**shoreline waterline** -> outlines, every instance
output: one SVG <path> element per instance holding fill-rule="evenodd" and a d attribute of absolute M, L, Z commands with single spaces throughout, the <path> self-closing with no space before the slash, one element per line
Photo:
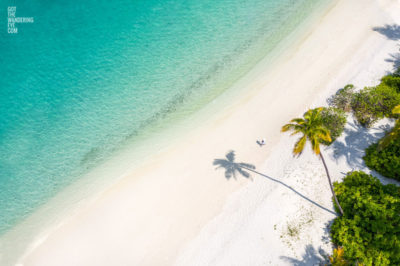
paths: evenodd
<path fill-rule="evenodd" d="M 21 239 L 17 235 L 21 233 L 36 239 L 28 250 L 40 245 L 50 233 L 60 227 L 67 220 L 72 218 L 83 209 L 88 208 L 103 192 L 106 188 L 122 179 L 132 173 L 132 169 L 140 165 L 153 164 L 151 163 L 158 160 L 153 158 L 162 155 L 173 145 L 180 145 L 179 142 L 184 138 L 185 131 L 191 132 L 204 123 L 211 123 L 206 121 L 210 114 L 218 113 L 227 108 L 231 108 L 233 102 L 241 102 L 240 95 L 251 95 L 255 91 L 247 92 L 241 91 L 238 85 L 246 81 L 249 77 L 244 76 L 234 85 L 238 88 L 226 91 L 219 97 L 196 113 L 191 115 L 192 121 L 187 121 L 187 118 L 177 123 L 174 127 L 155 132 L 144 140 L 142 139 L 136 141 L 128 147 L 121 149 L 113 159 L 109 160 L 99 167 L 93 170 L 85 177 L 69 186 L 60 193 L 47 204 L 39 208 L 39 210 L 25 220 L 20 225 L 28 230 L 24 232 L 23 230 L 18 233 L 19 225 L 0 238 L 0 245 L 3 249 L 5 239 L 18 241 Z M 44 227 L 50 227 L 50 230 L 39 230 L 41 236 L 37 237 L 35 233 L 28 231 L 32 220 L 42 224 L 44 215 L 59 217 Z M 279 51 L 274 59 L 268 58 L 263 60 L 269 64 L 259 62 L 256 66 L 259 70 L 255 71 L 265 71 L 266 68 L 272 67 L 276 60 L 279 62 L 280 55 L 286 51 Z M 63 211 L 56 210 L 62 202 L 67 203 L 68 207 Z M 115 176 L 105 180 L 96 177 L 100 176 Z M 130 146 L 134 145 L 137 149 L 136 153 L 132 153 Z M 82 187 L 87 187 L 87 192 L 78 190 Z M 90 183 L 96 179 L 99 184 L 94 184 Z M 27 247 L 23 245 L 19 248 L 23 250 Z M 136 160 L 137 166 L 131 163 Z M 152 146 L 151 152 L 147 147 Z M 302 35 L 298 31 L 295 35 Z M 68 213 L 68 218 L 63 217 Z M 91 195 L 94 191 L 96 196 Z M 10 246 L 13 251 L 19 249 L 14 249 Z M 296 31 L 301 30 L 297 27 Z M 286 44 L 290 47 L 290 43 Z"/>

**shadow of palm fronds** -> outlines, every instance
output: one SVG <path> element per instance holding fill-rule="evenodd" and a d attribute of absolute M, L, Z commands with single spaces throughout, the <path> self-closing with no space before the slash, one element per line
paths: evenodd
<path fill-rule="evenodd" d="M 391 57 L 386 59 L 385 60 L 385 61 L 393 64 L 393 72 L 397 72 L 395 71 L 400 68 L 400 53 L 392 53 L 388 55 Z M 390 74 L 392 73 L 387 73 Z"/>
<path fill-rule="evenodd" d="M 391 24 L 393 25 L 387 24 L 386 25 L 379 27 L 373 27 L 373 31 L 379 32 L 381 34 L 385 36 L 390 40 L 394 40 L 395 41 L 400 40 L 400 26 L 396 24 Z"/>
<path fill-rule="evenodd" d="M 293 258 L 284 256 L 280 256 L 280 258 L 290 263 L 291 265 L 295 266 L 299 266 L 320 265 L 327 265 L 327 264 L 329 260 L 329 255 L 320 247 L 317 251 L 312 245 L 308 244 L 309 245 L 306 245 L 305 253 L 303 254 L 301 259 Z"/>
<path fill-rule="evenodd" d="M 246 171 L 242 169 L 254 170 L 256 168 L 254 165 L 246 163 L 241 162 L 239 163 L 235 162 L 235 152 L 233 151 L 229 151 L 225 156 L 226 159 L 215 159 L 213 163 L 213 165 L 217 166 L 216 169 L 223 168 L 225 169 L 225 176 L 228 180 L 232 177 L 236 179 L 236 174 L 237 172 L 248 179 L 250 176 L 250 174 Z"/>
<path fill-rule="evenodd" d="M 223 168 L 225 169 L 225 176 L 228 180 L 232 177 L 236 178 L 236 171 L 248 179 L 250 175 L 247 171 L 257 174 L 266 178 L 272 181 L 280 184 L 284 186 L 298 195 L 305 200 L 322 209 L 332 214 L 336 215 L 336 213 L 331 210 L 326 208 L 302 194 L 290 186 L 283 182 L 277 179 L 271 177 L 265 174 L 259 172 L 255 170 L 256 168 L 254 165 L 246 163 L 235 163 L 235 151 L 230 151 L 225 155 L 225 159 L 216 159 L 213 161 L 213 165 L 217 166 L 216 169 Z"/>

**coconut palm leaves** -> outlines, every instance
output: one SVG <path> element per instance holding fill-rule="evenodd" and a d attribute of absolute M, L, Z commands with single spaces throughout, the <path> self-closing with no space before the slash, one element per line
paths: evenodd
<path fill-rule="evenodd" d="M 320 155 L 320 145 L 321 141 L 325 141 L 330 142 L 331 140 L 330 134 L 328 129 L 323 126 L 323 122 L 321 118 L 321 112 L 323 109 L 323 107 L 309 110 L 304 114 L 304 118 L 296 118 L 291 120 L 289 124 L 284 125 L 282 128 L 282 132 L 293 131 L 291 135 L 301 134 L 303 135 L 296 143 L 293 150 L 294 155 L 300 155 L 304 149 L 307 140 L 309 140 L 311 144 L 312 149 L 316 155 Z"/>
<path fill-rule="evenodd" d="M 281 130 L 282 132 L 293 131 L 291 135 L 301 134 L 300 138 L 295 144 L 293 150 L 293 154 L 297 156 L 301 155 L 308 140 L 310 142 L 313 152 L 317 155 L 319 155 L 323 163 L 328 179 L 329 184 L 334 198 L 337 206 L 343 216 L 343 211 L 340 205 L 334 192 L 331 180 L 328 169 L 325 162 L 324 158 L 320 150 L 320 145 L 321 141 L 331 142 L 330 131 L 323 126 L 323 121 L 321 117 L 321 112 L 323 109 L 322 107 L 309 110 L 303 115 L 303 118 L 296 118 L 291 120 L 289 124 L 284 125 Z"/>

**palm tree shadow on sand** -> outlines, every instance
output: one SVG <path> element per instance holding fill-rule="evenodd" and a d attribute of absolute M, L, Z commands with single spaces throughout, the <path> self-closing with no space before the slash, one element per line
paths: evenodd
<path fill-rule="evenodd" d="M 388 39 L 391 40 L 396 41 L 400 40 L 400 25 L 394 24 L 385 24 L 384 26 L 377 27 L 373 27 L 372 30 L 378 32 L 383 35 Z"/>
<path fill-rule="evenodd" d="M 336 213 L 326 208 L 314 201 L 308 198 L 290 186 L 281 181 L 261 173 L 256 171 L 256 167 L 251 164 L 241 162 L 239 163 L 235 162 L 235 151 L 229 151 L 225 156 L 226 159 L 214 159 L 213 165 L 217 166 L 216 169 L 225 168 L 225 178 L 229 180 L 233 176 L 236 180 L 236 173 L 239 173 L 246 178 L 250 178 L 250 173 L 246 171 L 252 172 L 284 186 L 299 196 L 316 206 L 332 214 L 337 215 Z"/>
<path fill-rule="evenodd" d="M 217 165 L 216 169 L 223 168 L 225 169 L 225 176 L 228 180 L 232 177 L 236 179 L 236 173 L 240 173 L 243 177 L 250 178 L 250 174 L 244 170 L 243 169 L 249 170 L 253 170 L 256 168 L 254 165 L 246 163 L 239 163 L 235 162 L 235 152 L 233 151 L 229 151 L 225 156 L 226 159 L 216 159 L 214 160 L 213 165 Z"/>
<path fill-rule="evenodd" d="M 292 257 L 281 256 L 280 258 L 290 263 L 291 265 L 295 266 L 299 266 L 320 265 L 327 265 L 329 260 L 329 255 L 321 248 L 320 247 L 317 251 L 312 245 L 307 245 L 304 253 L 301 259 L 291 258 Z"/>

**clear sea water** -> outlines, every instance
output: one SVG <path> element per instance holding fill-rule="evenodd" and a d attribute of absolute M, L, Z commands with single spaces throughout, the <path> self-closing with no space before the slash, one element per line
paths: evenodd
<path fill-rule="evenodd" d="M 129 140 L 135 138 L 167 117 L 185 117 L 196 111 L 219 95 L 264 57 L 307 16 L 320 0 L 117 0 L 113 1 L 95 0 L 14 1 L 0 0 L 0 68 L 2 74 L 0 80 L 0 235 L 6 232 L 68 185 L 76 181 L 85 173 L 111 156 Z M 7 34 L 7 6 L 17 6 L 16 17 L 34 17 L 34 24 L 18 24 L 18 34 Z"/>

